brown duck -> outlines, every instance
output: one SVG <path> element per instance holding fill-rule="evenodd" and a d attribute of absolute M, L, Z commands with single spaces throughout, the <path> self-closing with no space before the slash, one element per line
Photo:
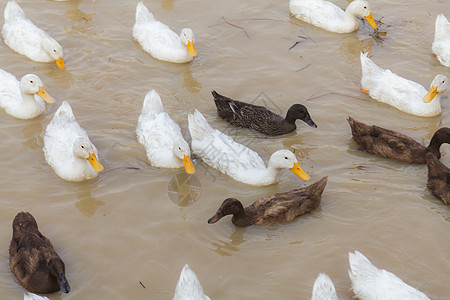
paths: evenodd
<path fill-rule="evenodd" d="M 21 212 L 14 218 L 13 225 L 13 236 L 9 247 L 10 261 L 10 269 L 22 286 L 30 292 L 35 293 L 51 293 L 60 290 L 65 293 L 70 292 L 70 287 L 65 276 L 65 267 L 64 263 L 55 251 L 50 240 L 39 232 L 37 223 L 33 216 L 27 212 Z"/>
<path fill-rule="evenodd" d="M 280 223 L 285 223 L 293 221 L 298 216 L 311 212 L 319 206 L 321 202 L 321 196 L 327 183 L 327 175 L 317 182 L 304 188 L 296 189 L 287 192 L 279 193 L 263 198 L 244 208 L 241 202 L 234 198 L 229 198 L 224 201 L 213 217 L 208 220 L 209 224 L 215 223 L 225 216 L 232 214 L 232 223 L 237 226 L 242 227 L 253 225 L 270 225 Z"/>
<path fill-rule="evenodd" d="M 428 170 L 428 186 L 434 196 L 441 200 L 448 205 L 450 204 L 450 169 L 440 162 L 436 156 L 431 153 L 427 153 L 426 155 Z"/>
<path fill-rule="evenodd" d="M 429 146 L 426 147 L 409 137 L 397 132 L 373 125 L 367 125 L 349 117 L 347 119 L 352 131 L 353 138 L 361 147 L 365 151 L 371 154 L 393 159 L 401 162 L 419 164 L 426 164 L 426 159 L 425 154 L 429 152 L 433 153 L 437 158 L 441 158 L 440 147 L 443 143 L 450 143 L 450 128 L 445 127 L 441 128 L 435 132 L 430 142 Z"/>
<path fill-rule="evenodd" d="M 272 136 L 285 134 L 294 131 L 296 128 L 295 120 L 299 119 L 303 121 L 315 129 L 318 126 L 312 120 L 306 107 L 300 104 L 295 104 L 290 107 L 286 115 L 286 119 L 276 114 L 264 107 L 251 104 L 231 99 L 221 95 L 214 91 L 212 92 L 217 110 L 219 116 L 230 123 L 235 126 L 253 129 L 268 135 Z"/>

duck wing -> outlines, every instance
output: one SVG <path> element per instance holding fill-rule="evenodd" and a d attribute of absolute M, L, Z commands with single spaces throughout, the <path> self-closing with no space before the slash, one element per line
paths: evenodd
<path fill-rule="evenodd" d="M 435 155 L 431 153 L 427 153 L 426 157 L 428 169 L 428 181 L 427 185 L 431 191 L 434 196 L 442 200 L 446 204 L 450 204 L 450 169 L 443 164 L 439 160 Z"/>

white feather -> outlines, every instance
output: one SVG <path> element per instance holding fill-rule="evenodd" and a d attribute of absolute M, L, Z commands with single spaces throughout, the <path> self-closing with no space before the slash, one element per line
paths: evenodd
<path fill-rule="evenodd" d="M 194 272 L 190 269 L 187 263 L 182 270 L 176 287 L 175 294 L 172 300 L 211 300 L 206 294 L 205 296 L 203 289 Z"/>
<path fill-rule="evenodd" d="M 334 285 L 332 281 L 327 274 L 323 273 L 320 273 L 316 279 L 314 283 L 313 289 L 312 296 L 311 300 L 338 300 Z"/>
<path fill-rule="evenodd" d="M 441 64 L 447 67 L 450 67 L 450 24 L 446 17 L 442 14 L 438 14 L 436 18 L 435 27 L 435 32 L 434 41 L 432 45 L 432 51 L 437 57 L 437 58 Z"/>

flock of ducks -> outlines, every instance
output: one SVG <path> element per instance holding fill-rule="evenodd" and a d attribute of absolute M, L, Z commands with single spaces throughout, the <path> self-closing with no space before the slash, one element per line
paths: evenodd
<path fill-rule="evenodd" d="M 207 164 L 237 181 L 254 186 L 264 186 L 277 183 L 279 170 L 289 169 L 306 182 L 311 177 L 303 171 L 296 157 L 291 151 L 280 149 L 272 154 L 267 164 L 255 151 L 234 141 L 231 137 L 210 126 L 198 109 L 188 116 L 188 127 L 192 139 L 190 148 L 177 125 L 164 110 L 160 95 L 152 89 L 145 97 L 136 130 L 137 139 L 145 148 L 150 164 L 155 167 L 182 168 L 190 175 L 196 172 L 190 156 L 194 153 Z M 70 292 L 70 287 L 65 276 L 65 266 L 48 239 L 39 232 L 36 220 L 30 213 L 20 212 L 13 221 L 13 236 L 9 249 L 11 270 L 20 284 L 30 292 L 23 299 L 46 299 L 33 293 Z M 350 117 L 348 121 L 355 141 L 367 152 L 407 163 L 428 164 L 428 185 L 433 194 L 446 204 L 450 204 L 450 170 L 439 161 L 441 143 L 450 143 L 450 128 L 442 128 L 437 131 L 427 147 L 400 133 L 373 125 L 369 126 Z M 95 178 L 104 169 L 98 158 L 98 152 L 85 131 L 77 122 L 68 102 L 63 101 L 45 130 L 43 151 L 46 160 L 55 173 L 64 180 L 74 182 Z M 447 88 L 448 80 L 445 75 L 436 75 L 428 91 L 418 84 L 379 67 L 364 52 L 360 57 L 362 70 L 361 87 L 371 98 L 391 105 L 409 114 L 424 117 L 431 117 L 441 114 L 440 98 Z M 235 198 L 226 199 L 208 223 L 212 224 L 227 215 L 233 215 L 231 222 L 237 226 L 266 225 L 290 222 L 299 216 L 311 212 L 319 206 L 327 181 L 327 176 L 309 186 L 265 197 L 244 208 L 243 204 Z M 313 128 L 317 127 L 305 106 L 298 104 L 292 105 L 284 118 L 263 107 L 231 99 L 214 91 L 212 93 L 219 116 L 235 126 L 249 128 L 274 137 L 296 130 L 296 120 L 301 120 Z M 136 20 L 132 33 L 133 38 L 154 58 L 175 63 L 191 62 L 196 55 L 194 34 L 191 28 L 184 28 L 179 35 L 157 20 L 143 3 L 139 2 L 136 8 Z M 37 62 L 55 62 L 59 69 L 65 68 L 62 47 L 47 33 L 34 25 L 15 1 L 9 1 L 5 7 L 2 33 L 3 41 L 13 50 Z M 349 273 L 355 295 L 363 300 L 380 299 L 429 299 L 426 295 L 406 284 L 393 274 L 375 267 L 364 255 L 357 251 L 349 254 L 350 269 Z M 353 0 L 344 11 L 330 2 L 319 0 L 291 0 L 289 6 L 291 14 L 299 19 L 332 32 L 349 33 L 358 29 L 357 17 L 364 18 L 373 28 L 378 29 L 366 0 Z M 46 112 L 46 103 L 52 104 L 56 101 L 47 93 L 40 78 L 33 74 L 26 75 L 19 81 L 12 74 L 0 69 L 0 105 L 7 114 L 19 119 L 31 119 Z M 450 25 L 444 15 L 440 14 L 436 18 L 435 35 L 432 50 L 441 64 L 450 68 Z M 186 265 L 182 270 L 173 299 L 208 299 L 192 270 Z M 314 286 L 312 299 L 337 299 L 334 286 L 327 274 L 319 274 Z"/>

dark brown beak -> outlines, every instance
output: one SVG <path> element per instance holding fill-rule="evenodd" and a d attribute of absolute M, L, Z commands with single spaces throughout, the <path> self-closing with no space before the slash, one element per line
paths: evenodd
<path fill-rule="evenodd" d="M 218 221 L 223 217 L 223 215 L 220 209 L 219 209 L 214 216 L 209 219 L 208 222 L 210 224 L 216 223 Z"/>

